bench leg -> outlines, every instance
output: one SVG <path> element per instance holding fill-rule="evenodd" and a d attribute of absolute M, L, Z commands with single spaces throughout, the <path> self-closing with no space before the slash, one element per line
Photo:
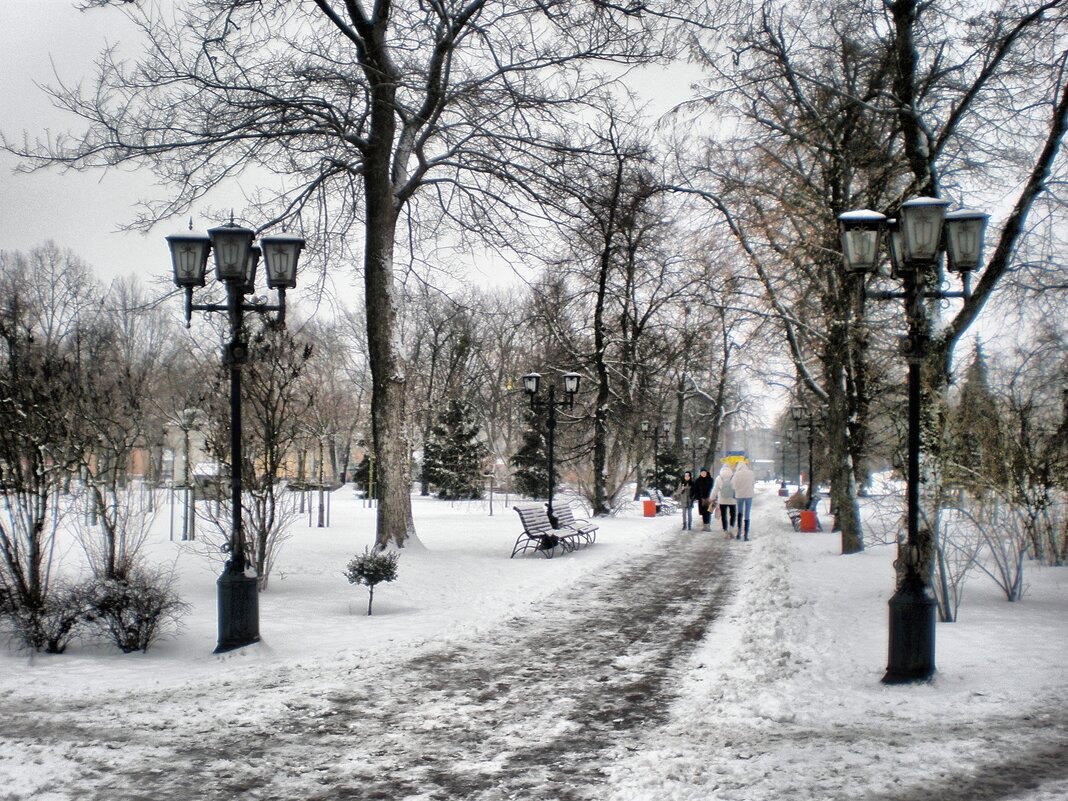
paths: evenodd
<path fill-rule="evenodd" d="M 551 558 L 553 549 L 546 549 L 542 547 L 542 541 L 541 537 L 531 537 L 524 533 L 518 537 L 515 544 L 510 558 L 514 558 L 515 555 L 531 550 L 542 552 L 547 558 Z"/>

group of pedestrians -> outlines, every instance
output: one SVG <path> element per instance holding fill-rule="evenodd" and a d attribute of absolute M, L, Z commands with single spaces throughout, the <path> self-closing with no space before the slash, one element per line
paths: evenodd
<path fill-rule="evenodd" d="M 724 465 L 714 480 L 711 476 L 707 467 L 702 467 L 697 477 L 693 477 L 691 471 L 686 471 L 674 495 L 674 499 L 679 503 L 683 515 L 682 530 L 693 530 L 693 504 L 696 500 L 702 523 L 702 531 L 711 531 L 712 518 L 717 509 L 725 536 L 740 539 L 749 540 L 751 510 L 756 477 L 747 462 L 742 460 L 733 471 L 728 465 Z"/>

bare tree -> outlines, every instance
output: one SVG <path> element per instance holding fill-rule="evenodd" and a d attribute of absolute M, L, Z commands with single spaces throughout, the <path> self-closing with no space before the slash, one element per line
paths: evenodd
<path fill-rule="evenodd" d="M 80 460 L 81 447 L 85 442 L 82 420 L 76 411 L 81 389 L 74 344 L 78 325 L 77 313 L 64 315 L 60 325 L 53 310 L 39 304 L 38 267 L 47 263 L 54 277 L 71 276 L 76 284 L 86 268 L 79 260 L 50 246 L 31 255 L 0 253 L 0 405 L 0 591 L 23 644 L 36 650 L 63 651 L 78 620 L 78 610 L 58 597 L 56 535 L 59 518 L 58 498 Z M 62 295 L 70 286 L 55 288 Z"/>
<path fill-rule="evenodd" d="M 733 59 L 707 58 L 712 77 L 707 93 L 694 106 L 739 120 L 736 134 L 708 144 L 693 179 L 679 188 L 707 199 L 725 223 L 764 289 L 766 309 L 778 320 L 800 386 L 798 391 L 826 407 L 831 457 L 829 471 L 836 527 L 842 531 L 842 552 L 849 553 L 863 549 L 863 532 L 856 504 L 857 480 L 866 440 L 866 406 L 869 398 L 868 335 L 864 326 L 859 281 L 843 269 L 836 247 L 836 215 L 859 194 L 880 189 L 893 174 L 892 129 L 886 118 L 870 113 L 866 104 L 888 88 L 878 48 L 863 49 L 856 34 L 860 10 L 836 9 L 835 18 L 816 25 L 812 14 L 765 3 L 749 15 L 742 9 L 730 43 Z"/>
<path fill-rule="evenodd" d="M 924 430 L 924 449 L 929 452 L 941 441 L 946 419 L 937 413 L 946 407 L 937 400 L 944 395 L 952 377 L 954 349 L 1013 266 L 1034 205 L 1048 190 L 1068 127 L 1068 83 L 1063 72 L 1068 53 L 1062 42 L 1068 4 L 1060 0 L 999 7 L 966 21 L 972 32 L 969 49 L 947 55 L 944 27 L 961 23 L 947 10 L 922 5 L 914 0 L 897 0 L 888 5 L 892 27 L 894 110 L 898 118 L 909 180 L 900 196 L 919 193 L 937 197 L 959 192 L 963 182 L 998 181 L 1020 186 L 1011 210 L 996 235 L 981 277 L 958 311 L 935 333 L 922 373 L 928 420 Z M 925 567 L 933 561 L 933 537 L 927 528 L 915 556 Z M 1013 158 L 1000 157 L 1000 148 L 1012 141 Z M 976 148 L 988 159 L 983 163 L 967 155 Z M 927 512 L 930 519 L 938 519 L 936 509 Z"/>
<path fill-rule="evenodd" d="M 162 438 L 162 424 L 154 398 L 160 381 L 168 329 L 160 311 L 149 303 L 136 282 L 120 280 L 111 287 L 102 305 L 92 309 L 77 328 L 74 338 L 76 367 L 80 386 L 76 408 L 83 430 L 83 443 L 73 456 L 79 460 L 84 487 L 92 509 L 92 530 L 83 531 L 83 540 L 95 575 L 105 579 L 129 580 L 139 563 L 141 550 L 154 509 L 154 488 L 148 483 L 133 498 L 128 473 L 136 451 L 150 456 L 146 467 L 151 473 Z"/>
<path fill-rule="evenodd" d="M 866 448 L 870 400 L 878 394 L 871 358 L 871 334 L 861 321 L 872 311 L 863 304 L 858 280 L 841 270 L 834 218 L 848 208 L 867 207 L 893 212 L 904 198 L 917 194 L 962 196 L 966 188 L 979 193 L 994 184 L 1023 186 L 973 294 L 935 336 L 924 372 L 928 411 L 949 382 L 954 347 L 1004 276 L 1032 205 L 1047 185 L 1063 138 L 1068 96 L 1063 79 L 1064 51 L 1057 38 L 1064 21 L 1064 2 L 1005 3 L 976 12 L 958 3 L 922 4 L 913 0 L 897 0 L 884 4 L 843 4 L 795 13 L 770 2 L 740 20 L 731 47 L 734 59 L 708 59 L 716 80 L 706 99 L 723 115 L 739 120 L 743 134 L 706 161 L 709 186 L 695 186 L 729 222 L 768 288 L 769 301 L 783 323 L 801 383 L 828 404 L 834 504 L 846 552 L 864 544 L 856 515 L 854 482 Z M 930 420 L 927 452 L 940 440 L 938 420 Z M 931 531 L 926 532 L 925 560 L 931 563 Z M 1048 111 L 1040 121 L 1035 108 Z"/>
<path fill-rule="evenodd" d="M 563 281 L 545 282 L 533 309 L 555 350 L 542 355 L 542 363 L 560 369 L 579 369 L 588 376 L 582 392 L 586 414 L 593 424 L 592 436 L 575 441 L 573 455 L 591 459 L 584 483 L 594 515 L 610 514 L 619 487 L 632 475 L 642 451 L 649 444 L 636 433 L 642 416 L 667 417 L 675 399 L 673 366 L 682 354 L 671 321 L 693 306 L 698 265 L 684 249 L 673 250 L 677 229 L 672 224 L 676 211 L 638 115 L 618 102 L 604 99 L 591 103 L 591 120 L 559 145 L 561 157 L 554 171 L 546 174 L 547 194 L 554 198 L 555 236 L 560 244 L 549 251 L 551 270 L 565 277 Z"/>
<path fill-rule="evenodd" d="M 355 356 L 342 322 L 334 321 L 323 322 L 313 319 L 301 327 L 301 337 L 312 343 L 313 351 L 303 375 L 303 382 L 311 399 L 309 423 L 313 429 L 317 448 L 321 446 L 320 467 L 324 477 L 339 480 L 349 472 L 355 436 L 361 425 L 361 387 L 367 384 L 366 376 L 352 381 L 348 368 Z"/>
<path fill-rule="evenodd" d="M 1068 361 L 1065 357 L 1063 323 L 1056 327 L 1035 328 L 1033 343 L 1017 352 L 1015 366 L 1005 380 L 998 406 L 1006 433 L 1000 453 L 1004 463 L 986 479 L 1013 505 L 1031 555 L 1052 564 L 1064 564 L 1068 559 L 1068 503 L 1065 493 L 1068 473 L 1068 394 L 1064 389 L 1068 375 Z"/>
<path fill-rule="evenodd" d="M 101 56 L 98 83 L 87 91 L 61 84 L 50 91 L 56 104 L 88 122 L 85 132 L 26 147 L 5 140 L 6 148 L 23 156 L 29 169 L 55 165 L 83 169 L 132 163 L 149 166 L 173 195 L 147 207 L 135 224 L 145 227 L 189 208 L 240 174 L 264 168 L 264 190 L 254 204 L 270 226 L 289 220 L 315 231 L 320 254 L 331 241 L 342 250 L 353 231 L 362 231 L 368 355 L 373 385 L 371 420 L 379 477 L 377 547 L 403 546 L 415 533 L 411 515 L 405 429 L 408 368 L 396 342 L 398 302 L 394 273 L 398 241 L 415 246 L 439 225 L 451 224 L 491 238 L 527 214 L 525 186 L 549 157 L 539 147 L 546 131 L 562 126 L 570 102 L 606 79 L 582 70 L 585 63 L 631 63 L 652 56 L 661 44 L 652 34 L 660 16 L 654 3 L 632 8 L 594 1 L 561 6 L 533 0 L 414 3 L 323 0 L 301 5 L 275 0 L 190 1 L 170 20 L 136 4 L 121 7 L 144 32 L 149 51 L 131 67 L 108 51 Z"/>
<path fill-rule="evenodd" d="M 529 348 L 529 337 L 525 336 L 526 322 L 515 310 L 515 299 L 513 290 L 496 290 L 485 295 L 482 300 L 483 310 L 479 320 L 481 346 L 474 355 L 481 365 L 479 374 L 486 378 L 475 389 L 478 394 L 477 406 L 482 414 L 482 425 L 494 464 L 495 481 L 505 477 L 497 474 L 497 465 L 507 465 L 511 456 L 519 449 L 525 404 L 517 401 L 519 388 L 516 378 L 526 372 L 534 361 Z"/>
<path fill-rule="evenodd" d="M 316 393 L 307 386 L 303 376 L 313 355 L 313 343 L 285 330 L 266 325 L 253 337 L 250 357 L 242 383 L 243 398 L 249 419 L 244 450 L 242 475 L 246 476 L 247 502 L 243 514 L 247 531 L 246 546 L 252 551 L 246 555 L 247 563 L 255 565 L 261 591 L 267 588 L 274 561 L 296 515 L 294 500 L 286 490 L 283 472 L 294 445 L 300 435 L 300 427 L 315 404 Z M 231 518 L 227 510 L 217 521 L 224 532 L 228 532 Z"/>

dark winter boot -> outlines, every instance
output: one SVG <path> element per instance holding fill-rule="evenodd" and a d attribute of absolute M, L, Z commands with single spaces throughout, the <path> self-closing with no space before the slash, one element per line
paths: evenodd
<path fill-rule="evenodd" d="M 750 521 L 748 519 L 744 521 L 744 540 L 747 541 L 749 540 Z"/>

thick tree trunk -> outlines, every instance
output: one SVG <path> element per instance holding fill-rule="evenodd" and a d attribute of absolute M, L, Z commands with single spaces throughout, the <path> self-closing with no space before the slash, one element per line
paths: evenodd
<path fill-rule="evenodd" d="M 599 376 L 599 383 L 594 418 L 593 481 L 593 515 L 598 516 L 608 516 L 611 512 L 606 486 L 607 472 L 607 439 L 608 435 L 607 416 L 607 410 L 609 398 L 609 391 L 606 372 Z"/>
<path fill-rule="evenodd" d="M 377 522 L 376 548 L 405 547 L 415 535 L 410 496 L 410 479 L 404 433 L 407 379 L 406 366 L 394 343 L 397 314 L 392 261 L 396 219 L 388 179 L 383 191 L 376 191 L 379 181 L 366 174 L 368 208 L 365 259 L 365 281 L 369 359 L 372 381 L 371 411 L 373 450 L 376 458 Z"/>
<path fill-rule="evenodd" d="M 593 473 L 593 515 L 598 516 L 606 516 L 611 513 L 606 490 L 607 469 L 608 409 L 610 398 L 609 375 L 606 360 L 606 343 L 604 313 L 607 295 L 607 287 L 609 264 L 608 252 L 606 248 L 602 253 L 598 281 L 597 297 L 594 314 L 595 369 L 597 377 L 597 391 L 594 412 Z M 640 478 L 636 483 L 636 496 L 640 490 L 641 483 Z"/>
<path fill-rule="evenodd" d="M 849 437 L 847 421 L 848 399 L 845 392 L 830 394 L 828 408 L 828 428 L 839 433 L 828 438 L 830 457 L 829 474 L 831 501 L 834 518 L 834 529 L 841 531 L 841 545 L 843 554 L 855 553 L 864 550 L 863 529 L 859 513 L 853 456 L 849 447 Z"/>
<path fill-rule="evenodd" d="M 406 413 L 407 367 L 395 341 L 397 312 L 393 259 L 399 203 L 393 192 L 392 151 L 396 135 L 394 99 L 395 87 L 388 79 L 388 69 L 378 73 L 370 73 L 375 82 L 371 112 L 371 136 L 364 157 L 364 185 L 366 208 L 364 270 L 369 362 L 372 382 L 371 414 L 373 449 L 375 455 L 377 511 L 376 550 L 382 550 L 392 545 L 398 548 L 417 542 L 410 499 L 411 481 L 405 432 Z M 369 58 L 375 62 L 378 54 L 372 53 Z"/>
<path fill-rule="evenodd" d="M 857 502 L 857 488 L 855 462 L 858 457 L 854 441 L 855 429 L 860 401 L 857 382 L 853 378 L 857 373 L 861 356 L 856 335 L 858 328 L 850 323 L 858 318 L 853 304 L 859 294 L 850 279 L 832 278 L 826 297 L 826 311 L 833 323 L 828 327 L 828 338 L 823 360 L 826 369 L 827 407 L 827 423 L 824 434 L 828 442 L 831 503 L 834 517 L 834 529 L 841 532 L 842 554 L 861 552 L 864 547 L 863 530 Z"/>

